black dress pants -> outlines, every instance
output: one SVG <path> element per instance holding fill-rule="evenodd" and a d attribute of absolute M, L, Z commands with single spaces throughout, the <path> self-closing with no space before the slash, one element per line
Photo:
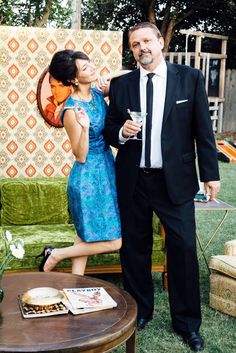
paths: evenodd
<path fill-rule="evenodd" d="M 174 330 L 179 333 L 185 333 L 193 331 L 198 331 L 201 323 L 201 317 L 199 283 L 199 273 L 196 249 L 196 236 L 195 225 L 194 204 L 192 200 L 180 205 L 173 204 L 169 198 L 165 183 L 164 172 L 161 170 L 157 170 L 146 173 L 140 169 L 133 199 L 130 204 L 120 204 L 123 239 L 123 243 L 121 251 L 121 261 L 122 267 L 124 288 L 134 297 L 138 305 L 138 317 L 147 318 L 151 318 L 153 313 L 154 305 L 154 292 L 151 269 L 151 260 L 153 240 L 152 225 L 153 210 L 156 213 L 165 229 L 166 235 L 167 264 L 170 311 Z"/>

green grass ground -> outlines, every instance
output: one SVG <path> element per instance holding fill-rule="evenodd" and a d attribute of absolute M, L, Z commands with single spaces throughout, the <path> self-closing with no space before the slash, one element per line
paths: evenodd
<path fill-rule="evenodd" d="M 157 273 L 153 275 L 155 287 L 155 306 L 154 319 L 147 325 L 145 330 L 137 332 L 136 353 L 162 353 L 166 352 L 173 353 L 185 353 L 192 352 L 172 330 L 169 311 L 168 296 L 167 291 L 162 291 L 161 275 Z M 236 352 L 236 318 L 231 317 L 222 313 L 216 311 L 209 307 L 209 273 L 202 257 L 199 262 L 200 268 L 202 311 L 203 321 L 202 319 L 201 333 L 205 340 L 206 347 L 204 353 L 232 353 Z M 223 254 L 224 243 L 229 240 L 236 239 L 236 211 L 231 211 L 228 216 L 213 242 L 206 252 L 208 261 L 212 255 Z M 231 164 L 220 162 L 220 168 L 222 188 L 218 197 L 224 201 L 236 207 L 236 164 Z M 205 244 L 209 237 L 223 215 L 222 211 L 197 211 L 196 216 L 198 233 Z M 113 351 L 116 353 L 124 353 L 125 349 L 124 345 Z"/>

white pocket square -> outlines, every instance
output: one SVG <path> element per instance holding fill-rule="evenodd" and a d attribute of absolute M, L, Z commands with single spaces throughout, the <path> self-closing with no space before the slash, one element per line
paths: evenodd
<path fill-rule="evenodd" d="M 180 100 L 176 101 L 176 104 L 180 104 L 183 103 L 188 102 L 188 99 L 184 99 L 186 100 Z"/>

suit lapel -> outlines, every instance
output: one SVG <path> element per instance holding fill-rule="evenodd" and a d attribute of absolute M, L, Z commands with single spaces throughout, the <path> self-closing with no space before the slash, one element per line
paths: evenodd
<path fill-rule="evenodd" d="M 128 85 L 128 92 L 129 96 L 128 101 L 130 102 L 130 106 L 129 109 L 135 111 L 141 111 L 140 98 L 140 70 L 138 69 L 133 72 L 133 75 L 130 75 Z"/>
<path fill-rule="evenodd" d="M 176 101 L 176 88 L 179 84 L 179 80 L 178 69 L 173 65 L 167 62 L 167 81 L 166 94 L 163 119 L 163 125 L 167 119 L 173 105 Z M 133 75 L 130 75 L 128 83 L 128 101 L 130 105 L 129 109 L 136 111 L 141 111 L 140 96 L 140 69 L 133 71 Z"/>
<path fill-rule="evenodd" d="M 178 86 L 179 80 L 178 69 L 173 65 L 167 62 L 167 81 L 166 94 L 163 119 L 163 125 L 167 119 L 172 107 L 176 100 L 176 87 Z"/>

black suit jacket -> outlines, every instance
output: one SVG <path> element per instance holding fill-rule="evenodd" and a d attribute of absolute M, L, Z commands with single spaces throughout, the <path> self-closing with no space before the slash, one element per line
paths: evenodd
<path fill-rule="evenodd" d="M 197 152 L 200 177 L 201 181 L 208 181 L 219 180 L 219 175 L 216 148 L 209 111 L 207 96 L 205 90 L 203 77 L 201 71 L 186 66 L 167 63 L 167 85 L 161 139 L 161 143 L 164 172 L 168 193 L 173 203 L 180 204 L 192 199 L 198 190 L 198 180 L 195 161 Z M 131 119 L 126 109 L 133 111 L 140 111 L 140 92 L 139 87 L 140 71 L 136 70 L 112 80 L 110 88 L 110 102 L 105 125 L 105 138 L 109 144 L 119 149 L 116 158 L 116 171 L 118 195 L 120 204 L 126 204 L 132 197 L 136 182 L 140 163 L 142 142 L 129 140 L 123 145 L 119 144 L 119 131 L 127 119 Z"/>

